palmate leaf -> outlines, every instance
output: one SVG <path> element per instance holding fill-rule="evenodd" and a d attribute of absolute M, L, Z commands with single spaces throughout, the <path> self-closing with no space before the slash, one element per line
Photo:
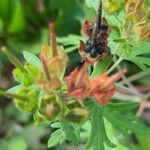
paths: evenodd
<path fill-rule="evenodd" d="M 134 63 L 140 67 L 142 69 L 146 71 L 149 71 L 150 69 L 150 58 L 148 56 L 150 53 L 150 42 L 141 42 L 137 43 L 133 42 L 131 43 L 127 43 L 125 42 L 121 48 L 117 51 L 117 53 L 120 57 L 123 53 L 123 59 L 130 61 Z"/>
<path fill-rule="evenodd" d="M 57 144 L 61 144 L 65 141 L 67 140 L 68 141 L 72 144 L 76 146 L 78 145 L 79 141 L 80 131 L 80 127 L 77 126 L 75 127 L 69 123 L 65 121 L 61 120 L 61 121 L 53 123 L 52 125 L 51 123 L 51 127 L 57 129 L 57 130 L 52 133 L 49 139 L 48 143 L 48 147 L 53 147 L 57 145 Z"/>
<path fill-rule="evenodd" d="M 129 135 L 129 131 L 132 131 L 133 133 L 142 134 L 150 134 L 150 129 L 144 125 L 139 123 L 138 119 L 132 116 L 131 117 L 129 116 L 125 116 L 119 113 L 114 111 L 115 112 L 105 110 L 104 113 L 105 118 L 116 128 L 125 136 L 128 136 Z"/>
<path fill-rule="evenodd" d="M 90 137 L 87 144 L 86 149 L 87 150 L 103 150 L 105 149 L 104 144 L 104 143 L 108 145 L 110 147 L 114 147 L 116 146 L 112 143 L 111 142 L 107 136 L 105 129 L 103 117 L 103 109 L 100 105 L 95 102 L 92 103 L 93 107 L 92 105 L 92 108 L 90 103 L 87 104 L 90 104 L 91 110 L 91 132 Z"/>

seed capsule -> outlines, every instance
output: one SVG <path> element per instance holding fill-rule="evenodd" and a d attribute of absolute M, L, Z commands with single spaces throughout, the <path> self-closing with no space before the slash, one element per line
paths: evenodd
<path fill-rule="evenodd" d="M 84 51 L 87 53 L 90 53 L 93 47 L 92 42 L 88 41 L 87 42 L 85 45 Z"/>
<path fill-rule="evenodd" d="M 105 50 L 101 47 L 97 47 L 97 49 L 96 49 L 98 54 L 102 54 L 104 51 Z"/>
<path fill-rule="evenodd" d="M 92 58 L 96 58 L 97 57 L 97 53 L 96 49 L 92 49 L 92 51 L 90 53 L 90 57 Z"/>
<path fill-rule="evenodd" d="M 100 31 L 101 30 L 107 31 L 108 30 L 108 26 L 104 24 L 103 23 L 100 27 Z"/>

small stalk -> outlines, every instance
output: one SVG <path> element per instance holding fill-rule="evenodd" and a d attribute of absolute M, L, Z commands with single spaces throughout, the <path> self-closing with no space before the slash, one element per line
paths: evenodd
<path fill-rule="evenodd" d="M 58 55 L 57 51 L 56 38 L 55 31 L 54 22 L 52 21 L 50 21 L 48 26 L 49 30 L 49 35 L 50 41 L 49 42 L 52 49 L 53 57 L 59 56 Z"/>
<path fill-rule="evenodd" d="M 123 94 L 117 92 L 113 97 L 114 99 L 119 100 L 126 101 L 139 102 L 141 101 L 141 98 L 138 96 L 129 95 Z"/>
<path fill-rule="evenodd" d="M 14 63 L 14 66 L 18 68 L 22 71 L 26 71 L 25 70 L 21 62 L 5 47 L 2 47 L 2 50 L 8 58 L 13 65 Z"/>
<path fill-rule="evenodd" d="M 128 81 L 131 82 L 135 81 L 146 76 L 150 75 L 150 73 L 148 72 L 140 72 L 138 73 L 133 75 L 127 78 Z M 125 81 L 121 81 L 118 83 L 122 84 L 125 84 Z"/>
<path fill-rule="evenodd" d="M 108 69 L 108 74 L 109 74 L 121 63 L 123 59 L 122 56 L 121 56 L 109 70 Z"/>
<path fill-rule="evenodd" d="M 15 98 L 21 100 L 27 100 L 27 97 L 25 96 L 20 95 L 13 93 L 3 92 L 5 91 L 0 90 L 0 95 L 2 95 L 8 98 L 13 99 Z"/>
<path fill-rule="evenodd" d="M 127 71 L 127 69 L 124 69 L 118 72 L 112 76 L 110 78 L 102 89 L 103 90 L 109 86 L 110 85 L 114 83 L 120 79 L 121 77 L 122 79 L 122 77 Z"/>
<path fill-rule="evenodd" d="M 45 76 L 49 83 L 51 80 L 51 76 L 50 76 L 47 64 L 44 59 L 42 59 L 43 71 Z"/>

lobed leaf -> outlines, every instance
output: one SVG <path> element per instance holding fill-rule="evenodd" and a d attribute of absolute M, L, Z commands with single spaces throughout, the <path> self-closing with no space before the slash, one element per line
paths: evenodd
<path fill-rule="evenodd" d="M 62 129 L 64 132 L 67 140 L 74 145 L 78 145 L 79 140 L 77 134 L 76 136 L 76 132 L 73 126 L 67 122 L 65 121 L 60 121 Z"/>
<path fill-rule="evenodd" d="M 54 147 L 55 146 L 59 144 L 62 144 L 65 140 L 65 135 L 63 131 L 61 130 L 63 129 L 59 129 L 55 131 L 54 131 L 51 135 L 48 141 L 48 148 Z"/>
<path fill-rule="evenodd" d="M 87 144 L 86 149 L 89 150 L 103 150 L 105 149 L 104 144 L 104 143 L 108 145 L 110 147 L 114 147 L 116 146 L 112 143 L 111 142 L 108 137 L 106 133 L 103 117 L 103 111 L 102 107 L 98 104 L 94 102 L 93 103 L 93 107 L 91 109 L 91 132 L 90 137 Z"/>

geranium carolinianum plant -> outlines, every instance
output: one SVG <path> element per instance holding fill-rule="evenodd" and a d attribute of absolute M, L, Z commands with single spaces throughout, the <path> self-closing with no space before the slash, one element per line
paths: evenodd
<path fill-rule="evenodd" d="M 48 141 L 48 148 L 64 143 L 65 140 L 77 147 L 79 146 L 80 138 L 85 129 L 85 123 L 89 124 L 88 132 L 90 129 L 92 133 L 88 134 L 88 140 L 85 149 L 88 150 L 104 150 L 106 146 L 109 147 L 116 147 L 109 139 L 107 127 L 108 123 L 121 132 L 124 136 L 129 136 L 131 132 L 136 133 L 150 133 L 150 129 L 140 124 L 138 119 L 131 116 L 126 117 L 122 114 L 138 107 L 138 103 L 134 102 L 121 102 L 117 103 L 112 100 L 117 89 L 116 86 L 116 82 L 121 79 L 127 71 L 127 69 L 121 69 L 116 73 L 110 74 L 117 64 L 114 64 L 111 68 L 107 69 L 112 62 L 112 57 L 110 47 L 109 49 L 107 39 L 110 32 L 110 28 L 105 18 L 101 19 L 102 11 L 102 4 L 100 1 L 97 17 L 95 22 L 86 21 L 83 26 L 82 31 L 88 38 L 86 42 L 80 41 L 79 52 L 83 60 L 83 64 L 81 68 L 76 68 L 65 77 L 65 69 L 69 60 L 62 46 L 57 46 L 54 28 L 54 22 L 49 22 L 49 32 L 50 42 L 42 47 L 39 57 L 38 57 L 31 53 L 27 52 L 22 52 L 26 61 L 23 63 L 18 60 L 7 48 L 3 48 L 2 50 L 13 64 L 16 67 L 13 71 L 14 80 L 19 84 L 5 92 L 0 89 L 0 94 L 13 99 L 17 107 L 21 110 L 32 113 L 35 123 L 38 124 L 49 123 L 51 127 L 56 129 L 52 133 Z"/>

